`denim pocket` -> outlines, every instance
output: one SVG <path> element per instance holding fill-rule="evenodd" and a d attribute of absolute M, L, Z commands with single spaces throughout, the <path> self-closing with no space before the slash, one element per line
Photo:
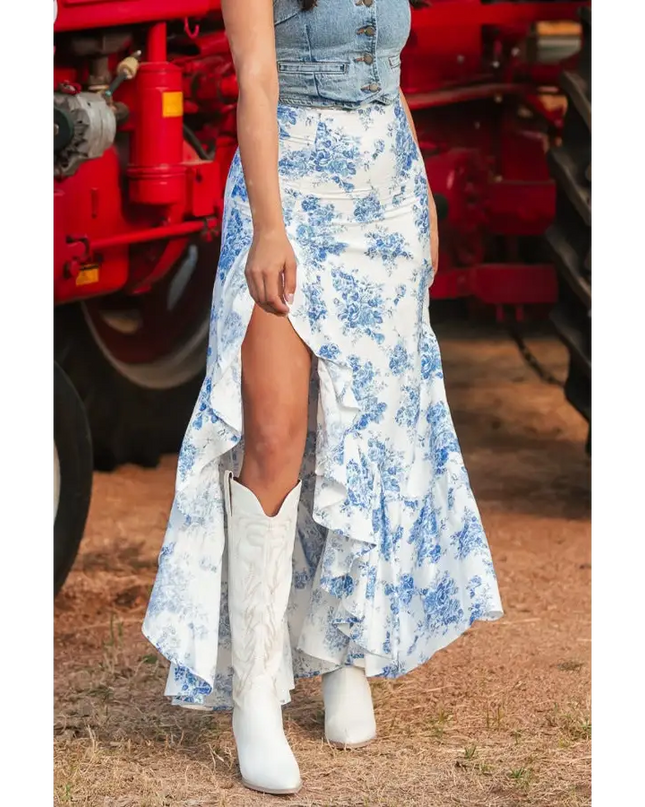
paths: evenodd
<path fill-rule="evenodd" d="M 278 61 L 277 66 L 279 74 L 303 75 L 339 75 L 346 74 L 348 70 L 348 63 L 340 62 L 332 62 L 320 61 L 316 62 L 310 61 Z"/>

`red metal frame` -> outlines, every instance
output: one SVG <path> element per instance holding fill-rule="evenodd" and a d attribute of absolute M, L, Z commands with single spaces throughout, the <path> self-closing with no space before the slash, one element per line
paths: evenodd
<path fill-rule="evenodd" d="M 415 32 L 422 36 L 426 26 L 433 28 L 443 26 L 453 27 L 460 26 L 478 27 L 485 26 L 520 26 L 540 21 L 564 21 L 577 19 L 577 12 L 581 5 L 589 5 L 589 2 L 575 2 L 568 0 L 561 2 L 512 2 L 483 3 L 479 0 L 433 0 L 428 6 L 417 11 L 414 20 Z"/>
<path fill-rule="evenodd" d="M 218 8 L 220 4 L 211 0 L 58 0 L 58 14 L 54 26 L 54 32 L 77 31 L 106 28 L 114 26 L 125 26 L 176 19 L 201 18 Z"/>
<path fill-rule="evenodd" d="M 115 27 L 133 32 L 130 52 L 137 46 L 145 52 L 138 77 L 117 89 L 114 98 L 130 110 L 114 145 L 99 159 L 85 162 L 73 176 L 55 182 L 55 302 L 65 302 L 122 290 L 134 295 L 147 291 L 168 273 L 192 234 L 212 238 L 219 234 L 223 190 L 230 161 L 236 148 L 235 115 L 237 84 L 221 19 L 219 0 L 59 0 L 55 65 L 55 83 L 84 84 L 90 67 L 66 55 L 65 44 L 79 32 Z M 527 59 L 522 45 L 535 21 L 575 20 L 582 2 L 512 2 L 484 3 L 479 0 L 435 0 L 428 8 L 414 11 L 411 36 L 402 56 L 401 85 L 413 112 L 430 183 L 449 213 L 441 223 L 441 266 L 432 290 L 434 298 L 473 296 L 488 304 L 518 306 L 554 302 L 557 290 L 552 270 L 539 253 L 527 261 L 527 245 L 541 236 L 554 215 L 555 193 L 545 160 L 545 147 L 561 126 L 563 108 L 544 103 L 544 87 L 555 87 L 562 64 L 537 64 Z M 205 149 L 214 149 L 214 160 L 201 159 L 183 137 L 183 123 L 188 119 Z M 128 51 L 110 56 L 112 70 Z M 174 40 L 167 39 L 168 25 L 174 25 Z M 183 94 L 183 112 L 174 106 Z"/>

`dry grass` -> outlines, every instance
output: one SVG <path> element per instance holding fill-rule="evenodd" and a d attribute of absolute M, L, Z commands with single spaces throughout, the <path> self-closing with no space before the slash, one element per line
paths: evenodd
<path fill-rule="evenodd" d="M 504 339 L 446 335 L 442 341 L 452 407 L 493 550 L 507 616 L 498 623 L 478 625 L 426 665 L 401 680 L 373 684 L 380 738 L 367 748 L 351 752 L 338 751 L 322 741 L 322 703 L 318 681 L 300 682 L 285 717 L 288 734 L 298 757 L 306 784 L 300 794 L 283 800 L 292 807 L 525 807 L 587 807 L 590 803 L 590 598 L 589 473 L 583 450 L 585 427 L 563 402 L 560 390 L 541 384 L 522 363 L 513 346 Z M 188 712 L 168 706 L 162 698 L 166 667 L 139 633 L 172 491 L 174 463 L 170 458 L 155 472 L 126 468 L 113 475 L 98 475 L 88 532 L 80 558 L 56 605 L 55 805 L 87 805 L 91 807 L 193 807 L 274 804 L 280 800 L 246 791 L 240 784 L 228 716 Z M 536 350 L 562 376 L 565 357 L 558 346 L 541 339 Z"/>

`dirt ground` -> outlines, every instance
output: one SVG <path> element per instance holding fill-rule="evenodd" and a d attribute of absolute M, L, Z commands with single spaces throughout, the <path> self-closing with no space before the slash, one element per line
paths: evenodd
<path fill-rule="evenodd" d="M 541 383 L 503 333 L 451 324 L 437 329 L 443 351 L 449 396 L 469 471 L 489 535 L 506 613 L 499 623 L 480 623 L 424 666 L 397 682 L 376 681 L 373 688 L 380 738 L 369 747 L 350 752 L 333 749 L 322 740 L 322 703 L 319 681 L 300 682 L 285 713 L 286 730 L 300 763 L 305 786 L 298 795 L 281 800 L 293 807 L 524 807 L 581 807 L 590 802 L 590 474 L 584 450 L 585 424 L 567 405 L 559 388 Z M 166 666 L 139 633 L 172 495 L 175 459 L 169 457 L 153 472 L 127 466 L 113 475 L 97 474 L 88 529 L 77 563 L 55 605 L 56 712 L 55 717 L 55 804 L 97 807 L 233 807 L 277 804 L 281 799 L 252 793 L 241 786 L 228 717 L 189 712 L 167 705 L 162 696 Z M 565 351 L 549 337 L 531 338 L 530 346 L 555 375 L 565 377 Z"/>

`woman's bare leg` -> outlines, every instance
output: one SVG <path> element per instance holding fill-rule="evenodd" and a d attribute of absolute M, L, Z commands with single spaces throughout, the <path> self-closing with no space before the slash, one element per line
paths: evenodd
<path fill-rule="evenodd" d="M 307 431 L 308 395 L 311 365 L 310 351 L 298 336 L 287 318 L 268 313 L 256 305 L 242 347 L 242 390 L 244 417 L 244 457 L 239 481 L 256 495 L 267 515 L 272 516 L 276 514 L 287 495 L 297 483 L 303 456 Z"/>

